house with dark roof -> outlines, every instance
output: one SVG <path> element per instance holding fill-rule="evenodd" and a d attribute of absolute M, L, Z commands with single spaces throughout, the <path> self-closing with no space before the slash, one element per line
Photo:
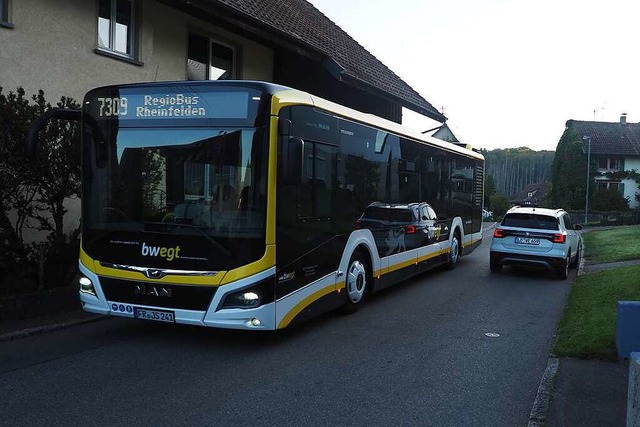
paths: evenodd
<path fill-rule="evenodd" d="M 432 129 L 427 130 L 422 132 L 424 134 L 438 139 L 456 144 L 460 142 L 446 123 L 445 123 Z"/>
<path fill-rule="evenodd" d="M 146 81 L 228 79 L 263 80 L 300 89 L 349 107 L 401 123 L 403 106 L 442 124 L 447 118 L 390 69 L 306 0 L 93 0 L 67 0 L 63 2 L 42 0 L 3 0 L 0 10 L 0 50 L 2 57 L 0 84 L 6 92 L 22 85 L 29 94 L 43 88 L 49 100 L 56 100 L 63 95 L 79 99 L 91 88 L 104 85 Z"/>
<path fill-rule="evenodd" d="M 447 124 L 448 123 L 444 123 L 436 127 L 423 131 L 422 134 L 436 138 L 470 150 L 479 151 L 475 149 L 469 144 L 460 142 L 453 132 Z"/>
<path fill-rule="evenodd" d="M 539 207 L 546 194 L 551 189 L 551 182 L 541 182 L 539 183 L 534 183 L 526 185 L 524 189 L 509 202 L 513 206 Z"/>
<path fill-rule="evenodd" d="M 585 156 L 590 156 L 592 163 L 596 165 L 596 174 L 595 183 L 596 189 L 611 190 L 617 190 L 625 197 L 630 199 L 630 207 L 635 208 L 640 206 L 635 196 L 639 191 L 637 181 L 626 172 L 640 172 L 640 123 L 627 123 L 626 115 L 622 115 L 619 122 L 604 122 L 567 120 L 566 127 L 576 132 L 582 140 L 582 148 Z"/>

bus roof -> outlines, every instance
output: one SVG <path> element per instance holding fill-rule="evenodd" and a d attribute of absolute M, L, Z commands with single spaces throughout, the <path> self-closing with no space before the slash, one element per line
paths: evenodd
<path fill-rule="evenodd" d="M 447 150 L 479 159 L 484 159 L 483 155 L 475 151 L 436 138 L 430 137 L 408 128 L 402 125 L 369 113 L 364 113 L 344 106 L 307 93 L 296 89 L 287 88 L 283 90 L 273 92 L 281 104 L 298 104 L 309 105 L 326 111 L 335 113 L 341 116 L 364 124 L 368 124 L 395 134 L 413 139 Z"/>
<path fill-rule="evenodd" d="M 111 88 L 151 87 L 184 86 L 201 86 L 205 85 L 220 86 L 242 86 L 254 88 L 277 97 L 279 105 L 290 104 L 309 105 L 364 124 L 368 124 L 387 131 L 432 145 L 453 152 L 484 160 L 483 155 L 475 151 L 425 135 L 394 122 L 369 113 L 364 113 L 327 100 L 300 90 L 269 82 L 248 80 L 219 80 L 217 81 L 171 81 L 140 83 L 133 83 L 100 87 L 92 90 L 87 95 L 96 90 Z"/>

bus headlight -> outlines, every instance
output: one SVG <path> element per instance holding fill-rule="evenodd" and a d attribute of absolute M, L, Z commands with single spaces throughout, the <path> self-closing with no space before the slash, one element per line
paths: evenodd
<path fill-rule="evenodd" d="M 274 288 L 275 275 L 269 278 L 251 286 L 235 291 L 224 296 L 222 302 L 219 307 L 219 309 L 228 309 L 232 308 L 249 309 L 256 308 L 260 306 L 274 301 L 274 296 L 275 286 Z"/>
<path fill-rule="evenodd" d="M 260 306 L 261 297 L 258 293 L 251 291 L 243 291 L 228 295 L 225 299 L 222 308 L 254 308 Z"/>
<path fill-rule="evenodd" d="M 79 279 L 80 292 L 96 296 L 96 292 L 92 282 L 90 279 L 82 275 Z"/>

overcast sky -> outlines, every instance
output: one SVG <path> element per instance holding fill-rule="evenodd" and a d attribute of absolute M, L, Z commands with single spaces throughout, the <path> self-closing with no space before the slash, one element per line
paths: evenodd
<path fill-rule="evenodd" d="M 488 149 L 526 146 L 536 150 L 554 150 L 568 119 L 594 120 L 601 121 L 615 122 L 626 112 L 630 122 L 640 122 L 640 55 L 637 49 L 640 41 L 640 1 L 636 0 L 447 0 L 401 0 L 385 1 L 363 0 L 310 0 L 314 5 L 399 76 L 448 117 L 448 124 L 459 139 L 475 147 Z M 419 123 L 408 116 L 404 123 L 422 131 L 437 123 L 428 120 Z"/>

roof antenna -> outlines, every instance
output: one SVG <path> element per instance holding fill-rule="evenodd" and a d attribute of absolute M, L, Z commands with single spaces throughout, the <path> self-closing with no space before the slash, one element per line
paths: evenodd
<path fill-rule="evenodd" d="M 159 69 L 159 65 L 157 65 L 155 74 L 154 78 L 154 82 L 156 82 L 157 81 L 157 77 Z"/>

